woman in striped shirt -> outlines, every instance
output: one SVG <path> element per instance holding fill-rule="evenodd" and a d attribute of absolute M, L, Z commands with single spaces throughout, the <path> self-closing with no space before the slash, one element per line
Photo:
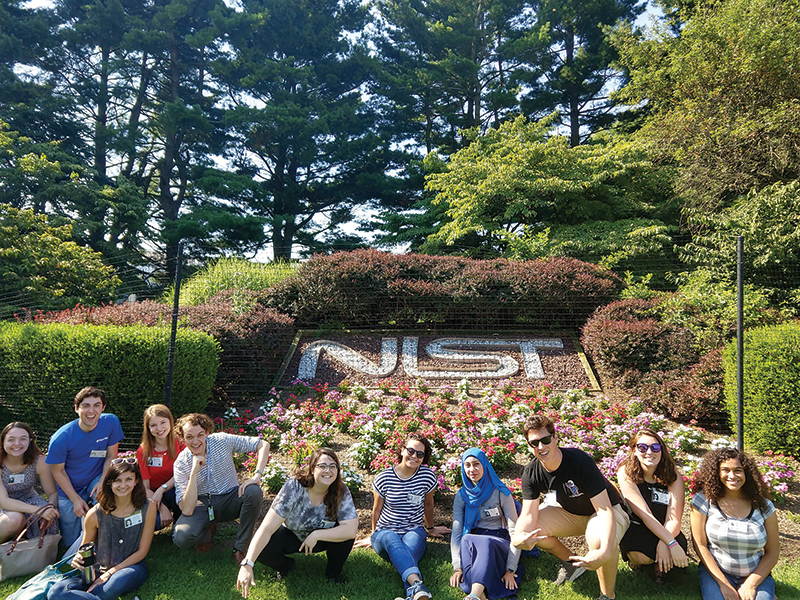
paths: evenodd
<path fill-rule="evenodd" d="M 411 600 L 425 600 L 431 598 L 431 594 L 422 581 L 418 563 L 425 550 L 427 534 L 438 538 L 451 531 L 448 527 L 433 527 L 433 495 L 437 482 L 436 476 L 427 465 L 431 454 L 431 445 L 425 436 L 413 432 L 407 438 L 397 457 L 397 464 L 386 469 L 377 475 L 373 483 L 374 501 L 372 515 L 373 534 L 369 540 L 363 540 L 358 547 L 371 547 L 380 555 L 390 560 L 400 575 L 406 590 L 406 599 Z"/>

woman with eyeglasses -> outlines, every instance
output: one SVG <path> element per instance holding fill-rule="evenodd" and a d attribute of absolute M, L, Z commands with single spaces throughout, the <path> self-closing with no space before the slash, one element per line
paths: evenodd
<path fill-rule="evenodd" d="M 451 555 L 454 572 L 450 579 L 451 587 L 460 587 L 467 595 L 463 600 L 485 600 L 489 598 L 505 598 L 516 594 L 519 582 L 524 574 L 523 566 L 519 562 L 520 550 L 510 544 L 517 518 L 516 505 L 509 489 L 498 477 L 484 452 L 478 448 L 470 448 L 461 455 L 461 471 L 463 486 L 455 496 L 453 512 L 453 533 L 451 537 Z"/>
<path fill-rule="evenodd" d="M 779 531 L 775 507 L 769 499 L 769 491 L 753 458 L 739 450 L 726 448 L 708 452 L 703 458 L 698 471 L 697 482 L 700 489 L 691 500 L 691 528 L 693 544 L 701 562 L 698 572 L 703 600 L 775 600 L 775 582 L 771 573 L 779 558 Z"/>
<path fill-rule="evenodd" d="M 0 465 L 1 469 L 0 490 L 0 543 L 15 537 L 25 524 L 29 515 L 34 513 L 42 507 L 50 505 L 41 517 L 41 524 L 46 526 L 46 534 L 58 534 L 58 498 L 56 484 L 49 466 L 45 462 L 45 457 L 37 445 L 33 432 L 28 424 L 21 422 L 12 422 L 5 426 L 0 435 Z M 32 539 L 40 536 L 40 522 L 38 518 L 28 529 L 25 537 Z M 37 478 L 48 499 L 40 496 L 34 487 L 37 482 Z"/>
<path fill-rule="evenodd" d="M 447 527 L 433 527 L 434 490 L 437 484 L 437 477 L 427 465 L 431 455 L 431 446 L 427 437 L 413 432 L 406 439 L 397 456 L 397 464 L 382 471 L 375 477 L 373 484 L 372 537 L 358 542 L 358 547 L 372 547 L 376 553 L 389 560 L 400 575 L 406 591 L 405 598 L 412 600 L 430 599 L 431 594 L 423 582 L 418 564 L 426 548 L 426 534 L 438 538 L 451 531 Z"/>
<path fill-rule="evenodd" d="M 162 404 L 155 404 L 148 407 L 144 412 L 142 441 L 136 452 L 136 457 L 141 469 L 144 484 L 148 497 L 154 501 L 157 509 L 156 530 L 167 527 L 180 516 L 181 512 L 176 500 L 173 466 L 176 458 L 184 446 L 177 437 L 174 430 L 174 418 L 169 408 Z"/>
<path fill-rule="evenodd" d="M 149 574 L 145 560 L 153 538 L 156 514 L 152 501 L 148 500 L 136 459 L 132 457 L 113 459 L 104 479 L 97 497 L 98 503 L 89 510 L 85 517 L 82 544 L 94 543 L 95 555 L 96 577 L 88 586 L 84 585 L 80 575 L 64 579 L 56 583 L 47 593 L 47 600 L 115 600 L 121 595 L 132 592 L 143 584 Z M 71 562 L 73 567 L 83 569 L 84 561 L 79 552 Z"/>
<path fill-rule="evenodd" d="M 295 566 L 295 560 L 287 555 L 300 552 L 307 554 L 324 551 L 327 555 L 326 578 L 335 583 L 342 583 L 342 568 L 353 547 L 358 527 L 358 516 L 349 490 L 342 479 L 339 459 L 335 452 L 328 448 L 317 448 L 310 456 L 306 467 L 299 470 L 295 476 L 287 480 L 272 503 L 268 512 L 252 539 L 238 573 L 237 588 L 246 599 L 251 586 L 255 585 L 254 564 L 255 560 L 275 569 L 278 579 L 283 579 Z"/>
<path fill-rule="evenodd" d="M 681 530 L 681 521 L 684 510 L 685 494 L 684 483 L 668 450 L 659 434 L 649 429 L 644 429 L 637 432 L 630 440 L 628 454 L 622 463 L 617 474 L 620 490 L 633 513 L 630 526 L 620 543 L 620 549 L 623 557 L 634 569 L 643 565 L 654 565 L 654 579 L 656 583 L 664 583 L 664 576 L 674 567 L 684 568 L 688 566 L 687 541 Z"/>

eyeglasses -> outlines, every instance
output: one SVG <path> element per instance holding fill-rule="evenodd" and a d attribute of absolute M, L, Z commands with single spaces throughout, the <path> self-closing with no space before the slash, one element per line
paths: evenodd
<path fill-rule="evenodd" d="M 129 464 L 137 464 L 137 461 L 135 457 L 122 457 L 120 458 L 116 458 L 112 459 L 111 463 L 112 465 Z"/>
<path fill-rule="evenodd" d="M 339 468 L 338 467 L 335 463 L 328 464 L 318 463 L 315 465 L 315 469 L 319 469 L 321 471 L 335 471 Z"/>
<path fill-rule="evenodd" d="M 548 445 L 552 442 L 552 434 L 539 439 L 528 439 L 527 442 L 531 448 L 538 448 L 539 444 Z"/>
<path fill-rule="evenodd" d="M 405 449 L 408 456 L 412 457 L 416 456 L 418 459 L 422 459 L 425 455 L 425 451 L 420 451 L 410 447 L 408 447 Z"/>
<path fill-rule="evenodd" d="M 642 443 L 638 443 L 640 444 L 636 444 L 636 448 L 640 453 L 645 454 L 648 448 L 654 453 L 660 453 L 662 449 L 661 443 L 654 443 L 649 445 Z"/>

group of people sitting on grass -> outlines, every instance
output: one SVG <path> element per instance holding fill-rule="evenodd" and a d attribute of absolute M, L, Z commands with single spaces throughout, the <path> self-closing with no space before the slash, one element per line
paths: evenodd
<path fill-rule="evenodd" d="M 520 556 L 538 547 L 561 559 L 556 585 L 574 580 L 587 570 L 597 571 L 601 600 L 614 600 L 619 552 L 635 571 L 651 564 L 655 581 L 661 583 L 672 569 L 688 567 L 687 541 L 681 530 L 685 493 L 683 481 L 660 435 L 647 429 L 636 433 L 618 473 L 619 488 L 604 478 L 592 457 L 578 449 L 559 446 L 555 424 L 544 414 L 531 415 L 522 432 L 534 455 L 521 477 L 523 501 L 520 507 L 481 449 L 471 447 L 460 456 L 463 486 L 454 498 L 452 528 L 434 525 L 434 492 L 438 480 L 428 465 L 432 446 L 423 435 L 411 433 L 398 453 L 395 465 L 378 473 L 373 482 L 372 535 L 357 541 L 358 517 L 349 489 L 343 482 L 338 454 L 328 448 L 316 448 L 305 466 L 285 482 L 254 534 L 262 502 L 261 476 L 269 458 L 269 444 L 259 438 L 216 432 L 209 416 L 192 412 L 175 421 L 168 407 L 158 404 L 145 409 L 142 443 L 134 457 L 118 458 L 118 444 L 124 437 L 117 417 L 107 413 L 104 391 L 89 386 L 75 396 L 76 420 L 60 428 L 51 438 L 47 457 L 43 456 L 27 423 L 10 423 L 0 433 L 0 542 L 14 537 L 30 515 L 47 504 L 40 525 L 52 534 L 60 529 L 64 546 L 95 543 L 97 578 L 87 584 L 77 575 L 52 586 L 47 599 L 112 600 L 139 587 L 147 577 L 146 557 L 156 529 L 173 525 L 173 542 L 182 549 L 208 552 L 219 522 L 239 520 L 233 555 L 239 569 L 235 586 L 246 599 L 255 581 L 255 561 L 269 566 L 281 580 L 295 568 L 294 553 L 327 552 L 326 578 L 340 584 L 344 565 L 353 548 L 369 548 L 390 561 L 398 573 L 406 591 L 398 600 L 431 599 L 418 565 L 429 537 L 440 538 L 451 532 L 452 585 L 464 591 L 466 600 L 515 597 L 525 569 Z M 771 573 L 779 554 L 777 516 L 754 459 L 738 450 L 722 449 L 708 452 L 701 463 L 691 507 L 691 538 L 700 561 L 699 576 L 703 600 L 772 600 L 776 590 Z M 253 477 L 240 483 L 233 454 L 258 452 Z M 560 538 L 585 535 L 587 552 L 575 555 Z M 84 559 L 77 553 L 71 565 L 82 568 Z M 28 530 L 28 537 L 39 536 L 39 523 Z M 48 498 L 43 498 L 33 489 L 37 481 Z"/>

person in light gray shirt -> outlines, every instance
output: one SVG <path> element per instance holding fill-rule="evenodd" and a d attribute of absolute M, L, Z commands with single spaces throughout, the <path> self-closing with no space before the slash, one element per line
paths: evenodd
<path fill-rule="evenodd" d="M 254 564 L 256 560 L 273 568 L 281 580 L 295 567 L 295 560 L 286 555 L 302 552 L 306 554 L 325 551 L 327 555 L 326 577 L 333 583 L 342 583 L 342 568 L 352 549 L 358 527 L 358 516 L 349 490 L 342 480 L 339 458 L 330 448 L 318 448 L 311 454 L 307 467 L 299 470 L 295 477 L 288 479 L 277 495 L 263 521 L 256 532 L 242 561 L 237 580 L 237 588 L 246 599 L 251 586 L 255 585 Z"/>

